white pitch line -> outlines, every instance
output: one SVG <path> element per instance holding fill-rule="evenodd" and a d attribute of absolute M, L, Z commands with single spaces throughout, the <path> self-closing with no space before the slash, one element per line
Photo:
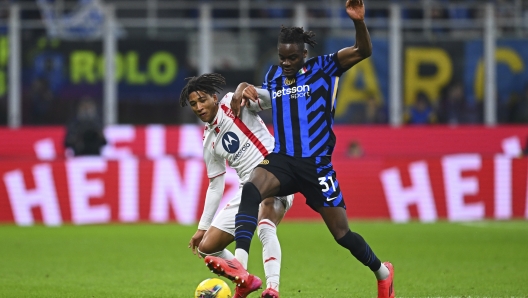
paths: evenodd
<path fill-rule="evenodd" d="M 462 222 L 457 224 L 468 227 L 485 228 L 495 228 L 502 229 L 521 230 L 528 230 L 528 221 L 524 224 L 520 225 L 519 222 Z"/>

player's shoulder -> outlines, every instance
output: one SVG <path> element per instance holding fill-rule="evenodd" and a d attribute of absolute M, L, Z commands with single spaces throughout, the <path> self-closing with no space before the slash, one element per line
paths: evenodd
<path fill-rule="evenodd" d="M 269 82 L 270 81 L 272 81 L 282 76 L 282 68 L 278 65 L 271 65 L 265 76 L 265 80 Z"/>
<path fill-rule="evenodd" d="M 221 98 L 219 102 L 220 104 L 224 104 L 229 105 L 230 104 L 234 93 L 233 92 L 229 92 L 223 96 L 222 99 Z"/>
<path fill-rule="evenodd" d="M 334 55 L 336 55 L 336 53 L 330 53 L 332 54 L 327 54 L 323 55 L 315 56 L 309 59 L 305 62 L 305 66 L 309 69 L 316 67 L 320 67 L 326 64 L 331 63 L 335 60 Z"/>

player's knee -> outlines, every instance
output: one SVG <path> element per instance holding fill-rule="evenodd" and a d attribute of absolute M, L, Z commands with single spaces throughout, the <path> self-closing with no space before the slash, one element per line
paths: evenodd
<path fill-rule="evenodd" d="M 268 219 L 276 225 L 281 221 L 284 216 L 285 212 L 285 207 L 282 201 L 275 197 L 270 197 L 263 200 L 260 205 L 259 210 L 259 219 Z"/>
<path fill-rule="evenodd" d="M 333 229 L 331 232 L 335 240 L 337 241 L 347 235 L 350 230 L 349 228 L 336 228 L 338 229 Z"/>
<path fill-rule="evenodd" d="M 327 226 L 332 235 L 336 241 L 341 238 L 348 234 L 349 230 L 350 232 L 350 227 L 349 227 L 347 222 L 345 221 L 332 220 L 328 222 L 327 221 Z"/>
<path fill-rule="evenodd" d="M 199 245 L 197 249 L 198 253 L 204 258 L 207 256 L 218 256 L 223 250 L 223 248 L 222 248 L 217 245 L 216 245 L 202 241 Z"/>
<path fill-rule="evenodd" d="M 269 197 L 271 198 L 267 198 L 261 201 L 261 207 L 268 209 L 274 209 L 275 205 L 275 198 L 273 197 Z"/>
<path fill-rule="evenodd" d="M 218 249 L 219 248 L 214 246 L 216 245 L 212 245 L 206 241 L 201 241 L 197 249 L 201 256 L 203 257 L 209 255 L 213 255 L 220 250 Z"/>

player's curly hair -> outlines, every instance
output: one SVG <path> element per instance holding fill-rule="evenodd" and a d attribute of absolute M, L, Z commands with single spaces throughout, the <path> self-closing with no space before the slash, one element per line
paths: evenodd
<path fill-rule="evenodd" d="M 189 77 L 184 80 L 188 80 L 186 85 L 182 90 L 180 96 L 180 104 L 182 107 L 186 106 L 189 98 L 189 95 L 193 92 L 199 91 L 203 92 L 212 96 L 216 93 L 218 93 L 223 90 L 222 86 L 226 84 L 225 78 L 221 75 L 217 73 L 212 73 L 208 74 L 204 74 L 197 77 Z"/>
<path fill-rule="evenodd" d="M 314 39 L 315 34 L 311 31 L 304 31 L 303 27 L 287 27 L 281 26 L 281 28 L 278 39 L 279 44 L 296 44 L 300 46 L 300 48 L 304 48 L 305 43 L 313 47 L 318 43 Z"/>

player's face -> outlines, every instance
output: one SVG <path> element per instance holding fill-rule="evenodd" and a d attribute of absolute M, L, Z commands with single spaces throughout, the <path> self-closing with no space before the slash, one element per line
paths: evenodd
<path fill-rule="evenodd" d="M 304 64 L 304 58 L 306 58 L 307 52 L 305 49 L 296 44 L 278 44 L 279 65 L 282 69 L 284 75 L 289 78 L 294 77 L 299 70 Z"/>
<path fill-rule="evenodd" d="M 204 122 L 211 123 L 214 119 L 218 111 L 218 105 L 216 104 L 218 100 L 216 94 L 212 96 L 203 92 L 199 91 L 194 91 L 189 96 L 189 104 L 195 114 Z"/>

